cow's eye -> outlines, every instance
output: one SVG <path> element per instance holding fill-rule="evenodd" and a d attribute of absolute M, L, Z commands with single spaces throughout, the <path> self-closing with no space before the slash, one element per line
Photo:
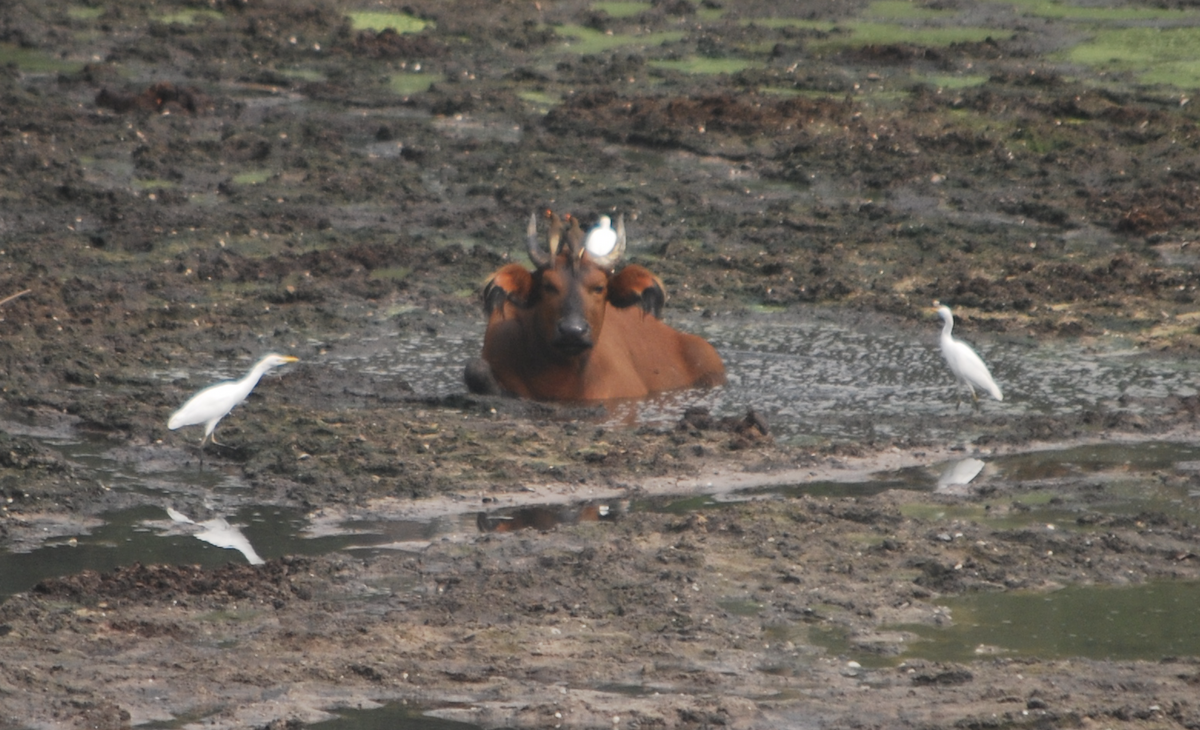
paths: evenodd
<path fill-rule="evenodd" d="M 606 286 L 601 285 L 596 286 L 592 287 L 592 293 L 598 295 L 604 294 Z"/>
<path fill-rule="evenodd" d="M 546 294 L 551 295 L 556 295 L 559 293 L 559 289 L 555 285 L 548 283 L 543 283 L 543 290 Z"/>

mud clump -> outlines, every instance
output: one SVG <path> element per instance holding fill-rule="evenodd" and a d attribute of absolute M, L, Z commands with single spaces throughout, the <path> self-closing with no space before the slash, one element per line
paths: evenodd
<path fill-rule="evenodd" d="M 33 587 L 32 594 L 46 598 L 66 600 L 93 607 L 102 603 L 115 609 L 125 603 L 159 603 L 166 601 L 182 606 L 197 605 L 211 606 L 225 603 L 246 602 L 272 604 L 278 608 L 289 600 L 312 598 L 309 590 L 303 587 L 303 577 L 313 566 L 304 558 L 284 558 L 259 566 L 229 564 L 213 571 L 193 566 L 145 565 L 137 563 L 106 573 L 87 571 L 75 575 L 44 580 Z"/>
<path fill-rule="evenodd" d="M 96 96 L 95 103 L 97 107 L 110 109 L 118 113 L 126 113 L 135 111 L 160 113 L 183 112 L 195 114 L 205 109 L 209 104 L 202 93 L 194 87 L 178 87 L 169 82 L 159 82 L 136 94 L 103 88 Z"/>

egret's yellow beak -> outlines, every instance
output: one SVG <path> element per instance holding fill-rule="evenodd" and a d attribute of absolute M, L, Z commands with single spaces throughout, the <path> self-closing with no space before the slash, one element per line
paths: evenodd
<path fill-rule="evenodd" d="M 283 356 L 282 359 L 289 363 L 296 362 L 300 361 L 298 360 L 300 359 L 294 356 Z"/>

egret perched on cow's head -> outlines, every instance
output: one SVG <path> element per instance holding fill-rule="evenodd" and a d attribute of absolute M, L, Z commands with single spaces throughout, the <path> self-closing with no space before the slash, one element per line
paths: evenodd
<path fill-rule="evenodd" d="M 665 294 L 661 281 L 644 267 L 632 263 L 620 266 L 627 243 L 623 215 L 616 219 L 613 242 L 593 250 L 577 217 L 565 214 L 560 217 L 550 214 L 549 248 L 543 248 L 538 239 L 538 215 L 530 215 L 525 242 L 534 271 L 514 262 L 493 273 L 482 293 L 487 322 L 481 359 L 470 361 L 463 375 L 470 391 L 483 394 L 507 393 L 541 400 L 590 401 L 643 397 L 656 392 L 691 387 L 711 387 L 725 383 L 725 369 L 717 351 L 702 338 L 675 330 L 660 320 Z"/>
<path fill-rule="evenodd" d="M 612 221 L 608 215 L 600 215 L 596 223 L 588 232 L 585 239 L 584 247 L 592 257 L 604 257 L 609 255 L 617 245 L 618 233 L 612 226 Z"/>
<path fill-rule="evenodd" d="M 969 391 L 977 409 L 979 404 L 975 388 L 983 389 L 999 402 L 1003 400 L 1001 389 L 997 386 L 984 362 L 968 345 L 952 338 L 953 318 L 951 311 L 946 305 L 937 306 L 936 312 L 944 323 L 940 338 L 940 345 L 943 357 L 956 379 Z M 961 392 L 959 403 L 961 406 Z"/>
<path fill-rule="evenodd" d="M 171 416 L 168 422 L 168 429 L 175 430 L 184 426 L 204 424 L 205 432 L 201 442 L 202 449 L 207 439 L 220 446 L 212 436 L 217 423 L 249 395 L 264 373 L 273 368 L 299 360 L 295 356 L 269 354 L 263 358 L 240 380 L 221 382 L 203 389 L 197 393 Z"/>

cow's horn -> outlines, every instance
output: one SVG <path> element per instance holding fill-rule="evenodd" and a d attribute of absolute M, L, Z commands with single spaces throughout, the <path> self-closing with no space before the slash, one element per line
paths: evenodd
<path fill-rule="evenodd" d="M 592 260 L 599 268 L 611 270 L 617 265 L 623 256 L 626 245 L 626 237 L 623 219 L 623 213 L 617 218 L 616 233 L 616 241 L 612 250 L 607 254 L 603 256 L 593 256 Z"/>
<path fill-rule="evenodd" d="M 544 215 L 550 222 L 550 228 L 547 236 L 548 250 L 552 260 L 558 255 L 563 226 L 563 218 L 547 209 Z M 568 218 L 571 216 L 566 214 Z"/>
<path fill-rule="evenodd" d="M 531 213 L 527 231 L 527 249 L 530 260 L 538 269 L 545 269 L 550 267 L 552 263 L 551 256 L 541 249 L 537 240 L 537 217 L 536 213 Z"/>

